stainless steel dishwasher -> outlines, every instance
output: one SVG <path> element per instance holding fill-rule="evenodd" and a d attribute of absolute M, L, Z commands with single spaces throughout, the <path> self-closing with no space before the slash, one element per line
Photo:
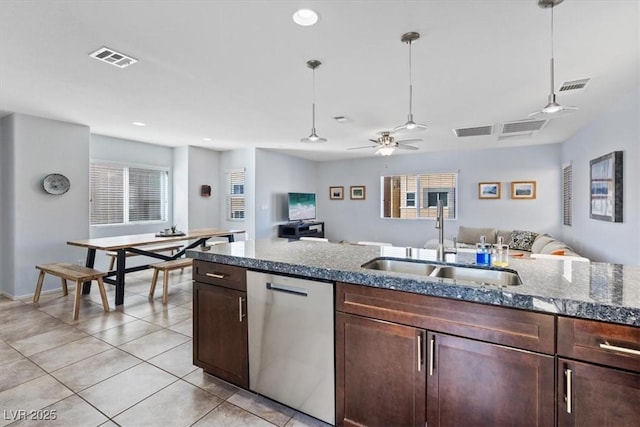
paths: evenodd
<path fill-rule="evenodd" d="M 333 284 L 270 274 L 247 271 L 247 303 L 249 359 L 249 389 L 329 423 L 335 424 L 335 412 Z"/>

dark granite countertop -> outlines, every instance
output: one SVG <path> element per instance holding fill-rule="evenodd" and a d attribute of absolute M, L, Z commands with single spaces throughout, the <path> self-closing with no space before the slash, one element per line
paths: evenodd
<path fill-rule="evenodd" d="M 407 258 L 407 248 L 364 246 L 336 243 L 277 240 L 244 241 L 211 246 L 207 251 L 200 248 L 188 251 L 187 255 L 196 259 L 304 277 L 351 283 L 487 304 L 524 309 L 588 319 L 640 326 L 640 266 L 526 258 L 511 258 L 508 268 L 518 272 L 523 285 L 513 286 L 501 286 L 465 281 L 366 269 L 360 266 L 375 257 L 398 258 Z M 413 249 L 410 258 L 431 261 L 435 259 L 435 250 Z M 474 264 L 474 254 L 460 253 L 448 262 L 456 264 Z"/>

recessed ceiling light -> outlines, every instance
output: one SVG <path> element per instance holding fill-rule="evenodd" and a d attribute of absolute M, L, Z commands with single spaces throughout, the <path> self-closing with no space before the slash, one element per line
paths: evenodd
<path fill-rule="evenodd" d="M 293 14 L 293 19 L 296 24 L 303 26 L 310 26 L 315 24 L 318 20 L 318 14 L 314 11 L 310 9 L 300 9 Z"/>
<path fill-rule="evenodd" d="M 214 141 L 213 140 L 213 139 L 209 137 L 205 137 L 204 136 L 203 141 L 208 142 Z"/>
<path fill-rule="evenodd" d="M 142 127 L 146 126 L 146 124 L 142 122 L 132 122 L 133 125 Z"/>

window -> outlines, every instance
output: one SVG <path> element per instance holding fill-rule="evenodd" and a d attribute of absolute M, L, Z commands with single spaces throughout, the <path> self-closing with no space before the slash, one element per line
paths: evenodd
<path fill-rule="evenodd" d="M 245 219 L 245 195 L 244 191 L 245 179 L 245 169 L 238 169 L 236 170 L 231 170 L 227 171 L 227 186 L 228 190 L 227 201 L 228 212 L 227 219 Z"/>
<path fill-rule="evenodd" d="M 445 173 L 427 173 L 411 175 L 391 176 L 381 177 L 382 185 L 382 217 L 387 218 L 400 218 L 404 219 L 419 218 L 435 218 L 438 199 L 443 202 L 445 219 L 455 219 L 457 212 L 456 202 L 457 198 L 457 172 L 447 172 Z"/>
<path fill-rule="evenodd" d="M 90 163 L 90 225 L 123 224 L 167 220 L 168 192 L 168 170 L 101 163 Z"/>
<path fill-rule="evenodd" d="M 563 165 L 563 213 L 562 211 L 563 219 L 563 224 L 568 226 L 572 226 L 572 163 L 567 164 Z"/>

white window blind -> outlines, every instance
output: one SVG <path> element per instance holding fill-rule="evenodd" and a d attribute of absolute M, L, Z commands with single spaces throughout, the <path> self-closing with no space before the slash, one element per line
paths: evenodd
<path fill-rule="evenodd" d="M 238 169 L 236 170 L 231 170 L 227 171 L 227 186 L 228 190 L 227 201 L 227 219 L 245 219 L 245 195 L 244 191 L 245 181 L 245 169 Z"/>
<path fill-rule="evenodd" d="M 91 163 L 90 168 L 90 225 L 121 224 L 154 221 L 166 221 L 167 217 L 168 193 L 168 170 L 99 163 Z"/>
<path fill-rule="evenodd" d="M 572 226 L 572 163 L 567 164 L 563 165 L 563 213 L 562 211 L 563 219 L 563 224 L 568 226 Z"/>

